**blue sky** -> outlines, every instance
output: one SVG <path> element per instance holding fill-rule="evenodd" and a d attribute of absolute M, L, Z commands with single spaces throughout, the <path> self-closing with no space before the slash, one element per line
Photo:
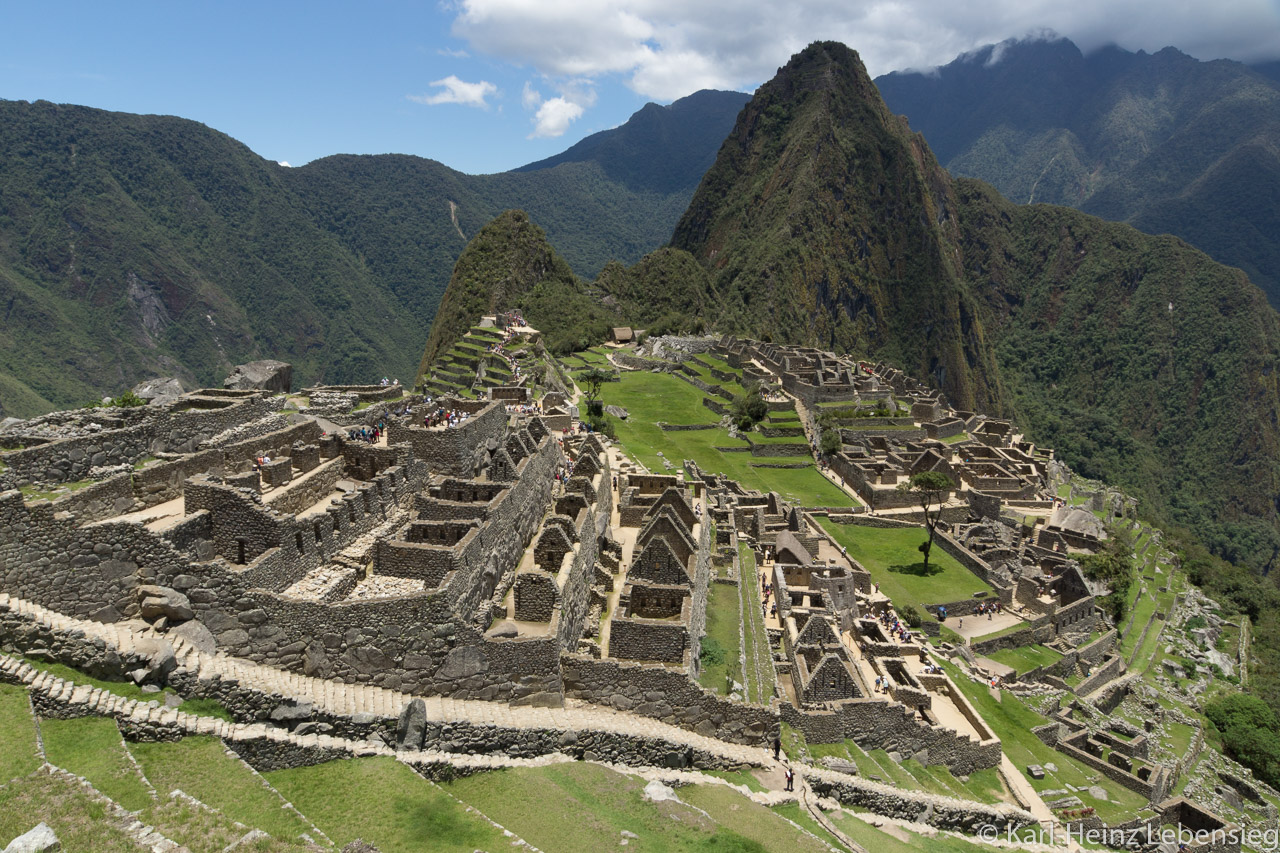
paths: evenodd
<path fill-rule="evenodd" d="M 0 0 L 6 34 L 0 54 L 0 98 L 78 103 L 113 110 L 181 115 L 230 134 L 263 156 L 297 165 L 333 153 L 406 153 L 426 156 L 470 174 L 501 171 L 557 153 L 588 134 L 619 124 L 649 100 L 665 103 L 703 87 L 751 91 L 807 42 L 834 37 L 859 51 L 873 76 L 900 68 L 925 68 L 986 44 L 1051 29 L 1076 40 L 1085 50 L 1112 41 L 1126 48 L 1156 50 L 1170 43 L 1200 58 L 1280 59 L 1280 0 L 991 0 L 967 4 L 958 0 L 537 0 L 454 0 L 416 3 L 376 0 L 361 2 L 19 2 Z"/>

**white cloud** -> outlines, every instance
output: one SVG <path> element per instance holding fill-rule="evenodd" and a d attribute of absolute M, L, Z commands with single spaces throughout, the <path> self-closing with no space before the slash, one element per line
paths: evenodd
<path fill-rule="evenodd" d="M 556 97 L 544 101 L 538 108 L 534 118 L 535 128 L 528 138 L 551 138 L 563 135 L 568 129 L 571 123 L 583 114 L 584 107 L 569 101 L 562 97 Z"/>
<path fill-rule="evenodd" d="M 465 82 L 453 74 L 443 79 L 431 82 L 429 86 L 436 87 L 440 90 L 432 94 L 410 95 L 406 96 L 409 100 L 426 105 L 455 104 L 487 108 L 486 97 L 497 93 L 497 88 L 494 84 L 483 80 L 473 83 Z"/>
<path fill-rule="evenodd" d="M 542 103 L 543 98 L 540 92 L 534 88 L 530 82 L 526 81 L 524 84 L 521 98 L 523 107 L 527 110 L 534 110 Z"/>
<path fill-rule="evenodd" d="M 465 50 L 461 49 L 439 48 L 437 54 L 451 58 L 464 59 L 469 58 L 470 54 Z"/>
<path fill-rule="evenodd" d="M 283 161 L 278 161 L 278 165 L 285 167 L 292 168 L 292 166 L 289 162 L 285 161 L 281 160 Z"/>
<path fill-rule="evenodd" d="M 1175 4 L 1156 0 L 985 0 L 982 4 L 935 0 L 699 0 L 458 0 L 452 33 L 475 51 L 533 69 L 550 80 L 618 75 L 641 95 L 667 101 L 707 87 L 746 89 L 772 77 L 778 67 L 809 42 L 825 38 L 841 41 L 858 51 L 872 76 L 898 69 L 934 67 L 975 48 L 1051 29 L 1071 39 L 1086 51 L 1112 42 L 1128 49 L 1154 51 L 1170 44 L 1203 59 L 1226 57 L 1249 60 L 1280 57 L 1280 21 L 1270 0 L 1181 0 Z"/>
<path fill-rule="evenodd" d="M 582 116 L 586 110 L 596 103 L 596 91 L 589 81 L 579 77 L 554 83 L 558 93 L 556 97 L 547 98 L 529 81 L 525 82 L 522 90 L 521 101 L 524 108 L 535 113 L 532 119 L 534 127 L 528 138 L 553 138 L 563 135 L 574 121 Z"/>

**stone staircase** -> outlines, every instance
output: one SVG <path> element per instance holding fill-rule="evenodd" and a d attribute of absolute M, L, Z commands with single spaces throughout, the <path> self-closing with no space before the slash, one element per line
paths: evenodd
<path fill-rule="evenodd" d="M 386 719 L 396 719 L 411 695 L 374 686 L 314 678 L 223 655 L 203 652 L 179 637 L 159 634 L 136 623 L 103 623 L 76 619 L 1 593 L 0 607 L 63 634 L 77 633 L 93 644 L 101 643 L 126 655 L 142 637 L 167 640 L 173 646 L 178 665 L 201 680 L 235 681 L 242 688 L 301 704 L 308 703 L 328 715 L 346 717 L 367 714 Z M 562 708 L 545 708 L 423 696 L 428 723 L 460 722 L 503 729 L 606 733 L 664 742 L 678 749 L 692 748 L 740 765 L 763 766 L 768 762 L 767 750 L 717 740 L 661 722 L 571 700 Z M 395 751 L 380 742 L 356 742 L 320 734 L 296 735 L 281 728 L 260 724 L 232 724 L 216 718 L 190 715 L 154 702 L 140 703 L 88 685 L 74 685 L 13 658 L 0 657 L 0 678 L 21 682 L 61 703 L 84 704 L 86 712 L 129 719 L 145 725 L 180 728 L 191 733 L 208 734 L 225 739 L 262 738 L 286 741 L 297 739 L 298 745 L 320 750 L 395 755 Z M 423 761 L 448 754 L 452 759 L 473 759 L 481 766 L 488 766 L 485 759 L 507 758 L 493 755 L 465 756 L 428 750 Z"/>

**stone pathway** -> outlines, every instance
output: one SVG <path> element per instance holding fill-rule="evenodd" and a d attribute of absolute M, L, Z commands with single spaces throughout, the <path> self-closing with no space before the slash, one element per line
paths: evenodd
<path fill-rule="evenodd" d="M 28 619 L 63 633 L 79 631 L 91 642 L 99 640 L 120 652 L 130 652 L 139 638 L 154 637 L 172 643 L 179 665 L 203 679 L 234 680 L 247 689 L 299 702 L 310 702 L 317 709 L 339 717 L 365 713 L 384 718 L 396 718 L 411 697 L 407 694 L 374 686 L 313 678 L 222 655 L 202 652 L 179 638 L 139 628 L 135 623 L 101 623 L 73 618 L 0 593 L 0 607 L 6 607 Z M 743 765 L 762 766 L 768 761 L 767 750 L 713 739 L 658 721 L 568 699 L 564 708 L 543 708 L 424 696 L 428 722 L 463 722 L 505 729 L 532 729 L 570 731 L 596 731 L 663 741 L 684 748 L 689 746 Z M 84 684 L 64 691 L 68 700 L 74 691 L 94 708 L 121 699 Z M 193 717 L 191 725 L 209 734 L 227 738 L 236 725 L 205 717 Z M 152 708 L 145 714 L 149 721 L 172 725 L 180 712 L 167 708 Z M 341 750 L 343 741 L 322 735 L 307 735 L 302 739 L 323 738 Z M 261 725 L 257 728 L 293 737 L 285 730 Z M 32 670 L 28 683 L 49 675 Z"/>

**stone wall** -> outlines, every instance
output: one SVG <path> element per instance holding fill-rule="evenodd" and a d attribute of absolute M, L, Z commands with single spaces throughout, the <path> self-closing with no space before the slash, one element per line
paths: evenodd
<path fill-rule="evenodd" d="M 501 443 L 507 422 L 506 406 L 500 402 L 490 402 L 481 410 L 456 427 L 429 429 L 414 425 L 407 425 L 394 421 L 387 426 L 388 444 L 408 443 L 412 448 L 415 457 L 428 465 L 431 471 L 445 473 L 461 477 L 471 477 L 477 474 L 475 455 L 491 440 Z"/>
<path fill-rule="evenodd" d="M 734 702 L 703 689 L 684 673 L 659 666 L 596 659 L 583 655 L 565 654 L 560 658 L 566 697 L 615 708 L 659 720 L 708 736 L 735 743 L 763 745 L 779 730 L 777 713 L 763 706 Z"/>
<path fill-rule="evenodd" d="M 811 767 L 804 767 L 801 772 L 816 794 L 833 798 L 847 806 L 864 809 L 873 813 L 916 823 L 924 823 L 940 829 L 975 835 L 984 826 L 995 827 L 1000 835 L 1035 822 L 1035 818 L 1024 810 L 1008 805 L 986 805 L 927 793 L 906 791 L 885 784 Z"/>

